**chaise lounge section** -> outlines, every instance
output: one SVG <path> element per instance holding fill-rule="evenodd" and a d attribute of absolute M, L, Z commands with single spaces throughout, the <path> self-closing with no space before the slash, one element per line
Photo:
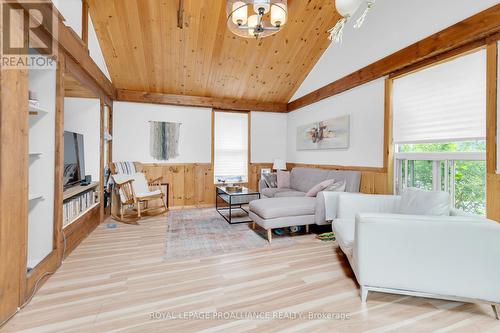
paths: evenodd
<path fill-rule="evenodd" d="M 322 225 L 329 224 L 326 218 L 325 205 L 325 192 L 320 192 L 314 197 L 306 197 L 306 193 L 316 185 L 326 180 L 333 179 L 340 182 L 345 182 L 345 191 L 355 193 L 359 192 L 361 179 L 361 173 L 357 171 L 331 170 L 312 168 L 293 168 L 290 173 L 290 188 L 269 188 L 264 180 L 260 180 L 259 187 L 263 199 L 252 201 L 250 205 L 249 215 L 252 220 L 254 229 L 258 225 L 266 230 L 269 242 L 272 242 L 272 229 L 294 226 L 298 226 L 305 225 L 308 232 L 308 226 L 312 224 Z"/>

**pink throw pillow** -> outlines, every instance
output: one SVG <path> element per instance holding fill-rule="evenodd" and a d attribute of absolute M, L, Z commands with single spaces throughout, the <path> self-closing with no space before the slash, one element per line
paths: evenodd
<path fill-rule="evenodd" d="M 307 192 L 305 196 L 308 197 L 316 197 L 318 193 L 331 186 L 335 183 L 335 180 L 333 179 L 328 179 L 330 180 L 326 180 L 316 185 Z"/>
<path fill-rule="evenodd" d="M 290 188 L 290 172 L 288 171 L 277 170 L 277 187 L 280 188 Z"/>

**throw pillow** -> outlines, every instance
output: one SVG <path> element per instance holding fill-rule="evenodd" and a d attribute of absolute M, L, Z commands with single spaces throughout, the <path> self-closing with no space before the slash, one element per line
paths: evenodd
<path fill-rule="evenodd" d="M 265 173 L 267 174 L 262 174 L 262 178 L 263 178 L 266 184 L 269 188 L 275 188 L 278 186 L 277 183 L 277 175 L 274 173 Z"/>
<path fill-rule="evenodd" d="M 290 188 L 290 172 L 288 171 L 277 170 L 277 187 L 280 188 Z"/>
<path fill-rule="evenodd" d="M 442 216 L 448 216 L 450 213 L 450 197 L 449 193 L 442 191 L 426 191 L 415 188 L 408 188 L 402 193 L 399 212 L 402 214 L 415 215 Z"/>
<path fill-rule="evenodd" d="M 345 192 L 346 190 L 346 182 L 344 181 L 336 181 L 330 186 L 325 189 L 324 190 L 324 191 L 335 192 Z"/>
<path fill-rule="evenodd" d="M 335 183 L 335 180 L 334 179 L 331 179 L 323 181 L 322 182 L 316 185 L 307 192 L 305 196 L 308 197 L 316 197 L 319 192 L 322 191 L 331 186 Z"/>

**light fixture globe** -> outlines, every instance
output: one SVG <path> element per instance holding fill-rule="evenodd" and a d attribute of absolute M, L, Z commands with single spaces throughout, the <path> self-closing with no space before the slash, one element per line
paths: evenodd
<path fill-rule="evenodd" d="M 227 23 L 230 31 L 241 37 L 248 38 L 263 38 L 274 34 L 280 31 L 287 21 L 287 0 L 227 0 L 226 10 L 227 12 Z"/>

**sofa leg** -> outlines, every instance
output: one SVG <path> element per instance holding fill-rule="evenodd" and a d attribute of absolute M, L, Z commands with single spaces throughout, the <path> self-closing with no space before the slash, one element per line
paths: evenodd
<path fill-rule="evenodd" d="M 496 320 L 500 320 L 499 313 L 497 309 L 497 306 L 493 304 L 491 305 L 493 310 L 493 311 L 495 315 Z"/>
<path fill-rule="evenodd" d="M 309 225 L 306 225 L 305 228 L 307 235 L 309 232 Z"/>
<path fill-rule="evenodd" d="M 252 225 L 252 229 L 255 230 L 256 228 L 256 222 L 253 222 Z"/>
<path fill-rule="evenodd" d="M 368 289 L 366 287 L 362 286 L 361 287 L 361 291 L 360 289 L 361 295 L 361 301 L 362 303 L 366 303 L 368 294 Z"/>
<path fill-rule="evenodd" d="M 272 229 L 268 229 L 267 232 L 267 236 L 269 243 L 272 243 Z"/>

